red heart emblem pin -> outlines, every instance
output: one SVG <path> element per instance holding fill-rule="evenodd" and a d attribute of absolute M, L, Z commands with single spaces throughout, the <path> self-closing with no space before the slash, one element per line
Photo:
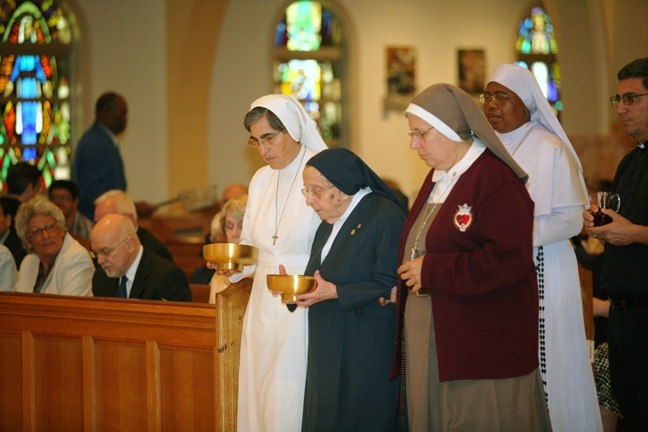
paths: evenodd
<path fill-rule="evenodd" d="M 465 225 L 469 224 L 471 216 L 469 215 L 471 214 L 460 214 L 456 216 L 456 220 L 459 225 Z"/>

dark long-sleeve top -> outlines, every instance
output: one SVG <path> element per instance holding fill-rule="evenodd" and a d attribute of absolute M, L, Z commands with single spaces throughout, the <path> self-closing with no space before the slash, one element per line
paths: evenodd
<path fill-rule="evenodd" d="M 609 294 L 624 296 L 637 295 L 648 296 L 648 245 L 635 242 L 624 246 L 616 246 L 608 242 L 605 246 L 603 267 L 601 277 L 601 288 Z M 634 224 L 648 226 L 648 149 L 635 148 L 625 156 L 619 165 L 613 183 L 612 192 L 620 195 L 620 205 L 618 213 Z"/>
<path fill-rule="evenodd" d="M 533 203 L 524 185 L 512 170 L 487 149 L 458 179 L 429 228 L 422 270 L 422 286 L 430 289 L 436 339 L 440 381 L 467 379 L 498 379 L 526 375 L 538 367 L 538 294 L 535 269 L 532 254 Z M 403 261 L 407 236 L 433 188 L 432 170 L 426 179 L 405 223 L 400 243 L 399 262 Z M 401 347 L 402 329 L 408 287 L 400 280 L 398 292 L 398 317 L 397 350 Z M 469 206 L 472 222 L 463 232 L 456 226 L 454 220 L 463 204 Z M 399 350 L 395 358 L 392 376 L 399 374 L 402 354 Z"/>
<path fill-rule="evenodd" d="M 312 276 L 317 269 L 325 280 L 336 285 L 338 298 L 316 303 L 309 308 L 309 335 L 308 362 L 302 431 L 336 431 L 347 430 L 362 431 L 395 430 L 398 413 L 399 382 L 389 382 L 389 376 L 396 328 L 395 324 L 396 312 L 393 305 L 380 306 L 378 299 L 382 296 L 388 298 L 392 287 L 397 283 L 397 246 L 404 219 L 403 211 L 392 201 L 376 193 L 370 193 L 362 198 L 344 221 L 324 260 L 320 257 L 333 228 L 332 224 L 322 222 L 316 233 L 309 262 L 304 273 Z"/>
<path fill-rule="evenodd" d="M 79 185 L 80 191 L 78 210 L 84 215 L 92 220 L 94 216 L 94 200 L 107 191 L 117 189 L 125 191 L 127 186 L 123 161 L 119 150 L 107 128 L 96 122 L 81 136 L 72 163 L 72 180 Z"/>

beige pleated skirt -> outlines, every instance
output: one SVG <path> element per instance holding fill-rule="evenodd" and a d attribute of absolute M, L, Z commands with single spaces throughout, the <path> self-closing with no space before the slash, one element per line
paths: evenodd
<path fill-rule="evenodd" d="M 435 336 L 430 297 L 418 297 L 410 294 L 407 300 L 405 316 L 406 346 L 406 392 L 409 426 L 411 432 L 447 432 L 451 431 L 482 432 L 531 432 L 552 431 L 540 374 L 538 369 L 525 376 L 504 379 L 463 380 L 439 382 Z"/>

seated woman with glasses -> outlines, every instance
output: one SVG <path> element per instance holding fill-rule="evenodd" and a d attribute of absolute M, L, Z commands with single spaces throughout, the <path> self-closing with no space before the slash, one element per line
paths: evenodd
<path fill-rule="evenodd" d="M 85 296 L 92 296 L 92 280 L 94 268 L 90 254 L 85 248 L 68 234 L 65 227 L 65 218 L 61 210 L 55 205 L 44 197 L 38 196 L 20 205 L 16 216 L 15 225 L 17 233 L 29 253 L 21 264 L 15 291 L 21 292 Z"/>
<path fill-rule="evenodd" d="M 585 334 L 577 260 L 569 239 L 582 230 L 582 212 L 588 203 L 587 192 L 579 159 L 561 125 L 531 72 L 522 67 L 504 64 L 497 67 L 491 75 L 484 94 L 480 96 L 487 119 L 510 154 L 529 175 L 527 189 L 534 203 L 533 242 L 533 254 L 536 265 L 540 304 L 540 335 L 539 358 L 553 430 L 602 430 L 596 393 Z"/>

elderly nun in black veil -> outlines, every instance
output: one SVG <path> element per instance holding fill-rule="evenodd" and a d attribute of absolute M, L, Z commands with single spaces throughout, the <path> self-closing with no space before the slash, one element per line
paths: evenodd
<path fill-rule="evenodd" d="M 390 291 L 397 283 L 397 259 L 399 238 L 407 210 L 384 182 L 355 154 L 345 149 L 332 149 L 322 151 L 310 159 L 303 172 L 305 201 L 323 221 L 316 232 L 309 262 L 304 273 L 316 277 L 317 287 L 313 292 L 298 296 L 298 306 L 309 307 L 309 343 L 307 376 L 302 431 L 395 431 L 398 423 L 399 380 L 390 381 L 389 376 L 394 348 L 396 311 L 393 305 L 381 306 L 378 298 L 389 298 Z"/>

